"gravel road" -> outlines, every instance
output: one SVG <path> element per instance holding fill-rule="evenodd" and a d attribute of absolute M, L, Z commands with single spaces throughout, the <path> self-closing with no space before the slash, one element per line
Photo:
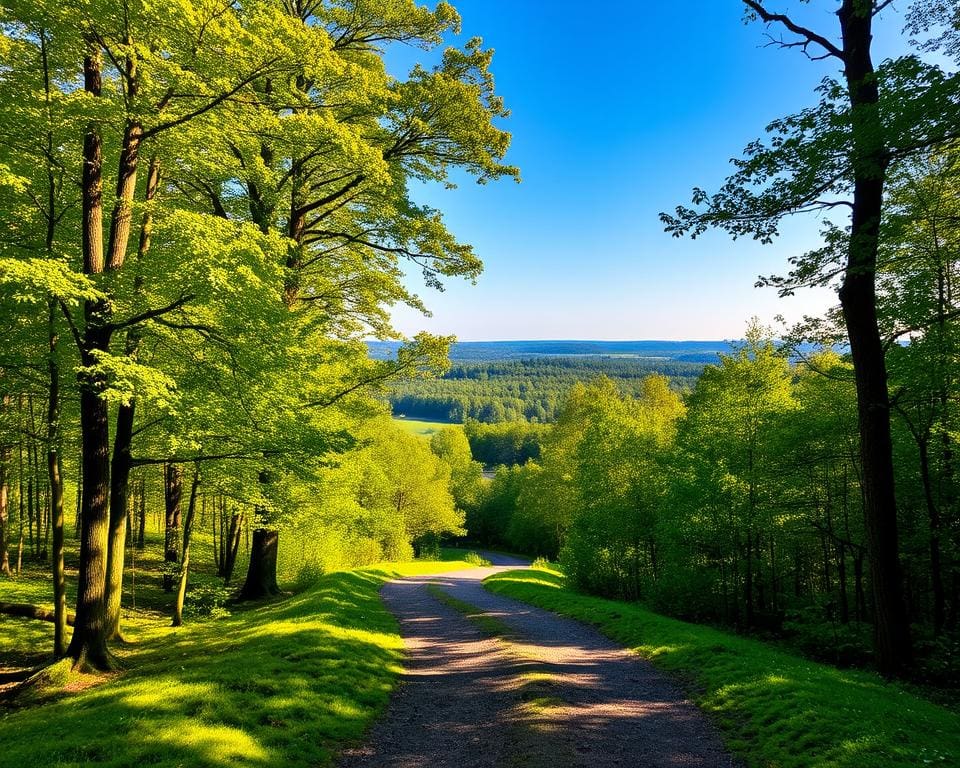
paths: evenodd
<path fill-rule="evenodd" d="M 615 766 L 654 768 L 715 768 L 739 765 L 724 749 L 710 722 L 671 682 L 650 665 L 585 625 L 486 591 L 480 583 L 487 575 L 519 565 L 522 560 L 487 554 L 495 566 L 393 581 L 382 588 L 383 600 L 399 620 L 407 651 L 403 681 L 382 718 L 374 726 L 365 745 L 342 754 L 339 768 L 605 768 Z M 484 627 L 435 597 L 436 588 L 490 616 Z"/>

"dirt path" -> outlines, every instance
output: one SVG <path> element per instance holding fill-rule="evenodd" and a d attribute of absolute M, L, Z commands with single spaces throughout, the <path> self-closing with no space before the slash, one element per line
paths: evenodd
<path fill-rule="evenodd" d="M 709 722 L 672 683 L 645 662 L 584 625 L 486 591 L 480 581 L 491 573 L 516 565 L 499 559 L 498 567 L 473 569 L 388 583 L 382 590 L 383 599 L 400 621 L 408 653 L 403 681 L 382 719 L 372 728 L 367 745 L 343 754 L 340 768 L 515 768 L 556 768 L 624 766 L 651 768 L 724 767 L 738 765 L 727 755 Z M 464 616 L 464 602 L 481 610 L 480 621 Z"/>

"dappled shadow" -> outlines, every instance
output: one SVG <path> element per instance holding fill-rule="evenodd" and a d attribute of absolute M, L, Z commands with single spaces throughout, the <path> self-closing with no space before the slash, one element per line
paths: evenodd
<path fill-rule="evenodd" d="M 75 697 L 10 715 L 0 722 L 0 729 L 12 728 L 18 735 L 14 745 L 0 757 L 0 765 L 221 766 L 313 766 L 329 764 L 336 746 L 360 739 L 372 716 L 386 705 L 402 656 L 395 620 L 381 606 L 377 592 L 385 577 L 377 573 L 352 572 L 327 575 L 315 589 L 289 599 L 216 621 L 172 631 L 136 649 L 131 669 L 119 679 Z M 56 723 L 58 739 L 50 739 L 50 723 Z"/>
<path fill-rule="evenodd" d="M 415 768 L 419 766 L 451 766 L 473 768 L 514 765 L 533 766 L 728 766 L 733 764 L 709 723 L 675 686 L 647 664 L 588 627 L 483 590 L 482 577 L 502 569 L 478 569 L 391 583 L 383 588 L 384 599 L 400 620 L 408 650 L 403 687 L 397 692 L 384 718 L 375 726 L 369 744 L 342 757 L 340 767 Z M 479 608 L 506 632 L 506 637 L 490 638 L 484 628 L 431 596 L 427 585 L 434 584 L 453 597 Z"/>

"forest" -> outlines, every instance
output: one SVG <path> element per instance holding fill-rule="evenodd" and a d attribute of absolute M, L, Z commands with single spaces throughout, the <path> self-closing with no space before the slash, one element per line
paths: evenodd
<path fill-rule="evenodd" d="M 17 574 L 25 557 L 51 563 L 56 656 L 66 654 L 79 669 L 112 667 L 109 644 L 120 640 L 128 523 L 146 500 L 163 499 L 168 587 L 178 622 L 189 575 L 191 533 L 199 504 L 214 504 L 224 518 L 228 577 L 241 523 L 251 529 L 249 562 L 239 595 L 252 599 L 277 593 L 280 532 L 318 542 L 348 564 L 401 558 L 423 536 L 459 532 L 462 514 L 453 507 L 443 472 L 427 448 L 390 430 L 375 389 L 393 378 L 444 370 L 449 338 L 423 334 L 398 348 L 388 361 L 368 358 L 364 335 L 391 336 L 388 307 L 395 302 L 423 305 L 401 282 L 401 262 L 415 266 L 431 285 L 480 272 L 481 260 L 448 230 L 439 211 L 414 203 L 407 189 L 412 180 L 446 183 L 455 170 L 480 180 L 517 177 L 517 169 L 502 162 L 510 136 L 493 123 L 506 112 L 489 72 L 491 53 L 476 39 L 444 49 L 433 67 L 414 66 L 402 79 L 387 72 L 383 53 L 392 42 L 435 50 L 461 20 L 446 2 L 431 10 L 403 0 L 349 5 L 290 2 L 137 4 L 32 2 L 4 6 L 0 89 L 0 213 L 4 234 L 0 259 L 0 398 L 0 572 Z M 78 536 L 76 609 L 68 632 L 64 561 L 67 516 L 75 500 Z M 397 461 L 424 461 L 421 472 L 402 478 Z"/>
<path fill-rule="evenodd" d="M 554 422 L 562 404 L 574 383 L 603 375 L 616 380 L 631 394 L 639 393 L 641 380 L 652 372 L 669 376 L 679 390 L 690 389 L 703 367 L 703 363 L 677 360 L 654 360 L 608 357 L 543 357 L 525 359 L 453 364 L 441 377 L 394 381 L 388 388 L 388 399 L 394 413 L 412 418 L 434 419 L 459 423 L 469 419 L 487 423 L 493 423 L 525 420 L 536 423 Z M 704 357 L 715 359 L 715 354 Z"/>
<path fill-rule="evenodd" d="M 450 758 L 467 765 L 480 748 L 510 752 L 498 765 L 572 765 L 619 745 L 616 728 L 632 723 L 646 745 L 692 722 L 703 731 L 658 756 L 670 765 L 716 736 L 713 758 L 756 766 L 907 766 L 960 759 L 960 168 L 960 2 L 933 0 L 898 9 L 900 54 L 880 57 L 873 27 L 890 17 L 891 0 L 828 1 L 824 35 L 759 0 L 736 2 L 748 27 L 767 30 L 761 44 L 833 68 L 816 89 L 812 105 L 771 122 L 726 171 L 654 221 L 663 241 L 721 235 L 769 246 L 796 216 L 814 218 L 820 243 L 756 279 L 780 297 L 826 288 L 835 307 L 772 328 L 743 306 L 743 339 L 711 342 L 460 342 L 443 332 L 400 333 L 394 312 L 431 313 L 417 290 L 479 279 L 485 259 L 427 199 L 465 184 L 516 184 L 509 105 L 493 80 L 494 53 L 448 3 L 410 0 L 10 0 L 0 11 L 0 736 L 0 764 L 226 765 L 431 765 Z M 659 716 L 596 713 L 596 728 L 578 729 L 578 694 L 601 704 L 654 700 Z M 402 428 L 401 419 L 438 421 L 427 437 Z M 545 649 L 580 656 L 549 665 Z M 590 665 L 593 683 L 569 672 Z"/>

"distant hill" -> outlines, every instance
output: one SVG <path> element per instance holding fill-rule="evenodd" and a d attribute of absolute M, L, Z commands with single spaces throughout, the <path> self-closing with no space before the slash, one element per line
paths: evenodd
<path fill-rule="evenodd" d="M 737 342 L 729 341 L 678 341 L 656 340 L 616 341 L 588 340 L 531 340 L 527 341 L 494 341 L 460 342 L 453 345 L 450 357 L 453 362 L 489 362 L 547 357 L 592 357 L 625 358 L 700 363 L 715 363 L 718 353 L 730 353 Z M 394 356 L 399 342 L 370 341 L 368 344 L 372 358 L 383 359 Z"/>

